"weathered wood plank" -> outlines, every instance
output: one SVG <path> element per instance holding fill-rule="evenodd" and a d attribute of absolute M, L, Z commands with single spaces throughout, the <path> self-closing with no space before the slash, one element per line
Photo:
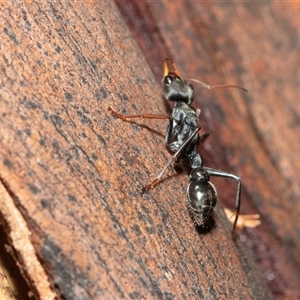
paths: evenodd
<path fill-rule="evenodd" d="M 36 1 L 25 3 L 21 2 L 2 3 L 1 62 L 1 79 L 0 176 L 2 182 L 31 232 L 31 240 L 54 291 L 67 299 L 118 299 L 122 298 L 151 299 L 193 298 L 216 299 L 224 298 L 267 299 L 272 298 L 257 268 L 244 250 L 241 242 L 233 243 L 230 238 L 230 226 L 219 205 L 216 212 L 216 227 L 207 235 L 198 235 L 186 210 L 185 193 L 188 180 L 185 175 L 172 177 L 142 197 L 138 191 L 154 177 L 169 158 L 162 138 L 143 128 L 114 119 L 107 110 L 108 106 L 126 113 L 146 112 L 161 113 L 166 111 L 159 87 L 114 4 L 110 2 L 56 2 Z M 234 165 L 245 181 L 244 200 L 256 199 L 255 205 L 262 199 L 273 199 L 276 205 L 291 205 L 281 201 L 278 191 L 285 188 L 280 172 L 269 163 L 262 183 L 257 173 L 271 158 L 257 140 L 254 123 L 254 102 L 251 94 L 245 95 L 237 91 L 223 90 L 201 94 L 202 121 L 205 129 L 213 134 L 208 144 L 213 149 L 204 151 L 209 166 L 230 170 Z M 255 90 L 255 98 L 260 90 L 256 88 L 254 77 L 248 75 L 249 60 L 245 59 L 247 47 L 241 49 L 236 42 L 210 34 L 207 16 L 201 22 L 191 13 L 206 7 L 194 5 L 183 7 L 178 4 L 161 4 L 148 2 L 148 16 L 153 17 L 166 51 L 160 61 L 154 63 L 160 68 L 166 53 L 171 54 L 184 74 L 212 83 L 223 81 L 237 82 Z M 259 211 L 265 219 L 264 228 L 278 228 L 285 208 L 280 207 L 267 218 L 271 204 L 264 200 Z M 228 189 L 226 183 L 217 181 L 220 198 L 234 199 L 235 187 Z M 222 57 L 215 47 L 230 42 L 234 49 Z M 146 123 L 164 134 L 166 125 L 163 121 Z M 219 32 L 230 16 L 228 12 L 220 26 Z M 293 238 L 297 228 L 290 230 L 288 237 Z M 260 240 L 270 241 L 262 231 Z M 188 18 L 181 16 L 183 9 L 187 9 Z M 290 275 L 290 285 L 294 283 L 295 275 Z M 277 233 L 282 239 L 285 227 Z M 235 27 L 227 29 L 233 37 Z M 226 10 L 212 10 L 214 15 Z M 239 53 L 239 65 L 234 53 Z M 280 182 L 274 186 L 272 178 Z M 287 263 L 286 256 L 280 262 Z M 244 66 L 242 71 L 236 66 Z"/>

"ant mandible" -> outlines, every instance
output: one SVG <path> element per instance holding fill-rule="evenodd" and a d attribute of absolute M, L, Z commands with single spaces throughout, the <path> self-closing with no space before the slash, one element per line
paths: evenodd
<path fill-rule="evenodd" d="M 188 210 L 196 226 L 203 228 L 208 227 L 217 201 L 217 193 L 215 188 L 210 181 L 210 176 L 215 176 L 233 179 L 238 182 L 235 205 L 235 217 L 232 230 L 232 237 L 233 237 L 240 211 L 241 195 L 241 187 L 242 185 L 240 177 L 229 173 L 217 170 L 204 166 L 204 162 L 202 157 L 198 152 L 199 145 L 205 141 L 209 134 L 207 133 L 200 135 L 198 133 L 201 127 L 198 123 L 198 118 L 201 111 L 191 106 L 194 95 L 194 90 L 191 84 L 180 76 L 175 64 L 170 59 L 166 59 L 164 63 L 163 92 L 164 98 L 175 103 L 171 116 L 150 114 L 128 115 L 123 115 L 114 111 L 109 107 L 109 111 L 116 117 L 126 121 L 137 118 L 146 119 L 169 119 L 169 124 L 165 138 L 169 152 L 173 154 L 172 157 L 159 174 L 151 183 L 142 188 L 142 194 L 152 188 L 161 181 L 163 175 L 170 165 L 175 162 L 182 162 L 190 169 L 190 182 L 187 189 L 188 198 L 187 200 Z M 218 85 L 212 86 L 196 80 L 190 79 L 209 89 L 224 87 L 232 87 L 241 89 L 247 91 L 245 88 L 234 85 Z"/>

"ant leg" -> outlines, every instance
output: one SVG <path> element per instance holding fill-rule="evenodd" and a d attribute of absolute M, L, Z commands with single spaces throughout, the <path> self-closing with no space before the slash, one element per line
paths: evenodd
<path fill-rule="evenodd" d="M 240 214 L 236 225 L 236 229 L 241 230 L 245 227 L 252 228 L 254 228 L 261 224 L 260 217 L 260 215 L 258 214 L 252 214 L 242 215 Z M 230 210 L 226 208 L 223 208 L 225 214 L 231 223 L 234 223 L 231 221 L 231 217 L 235 213 Z"/>
<path fill-rule="evenodd" d="M 168 168 L 173 162 L 177 160 L 181 153 L 183 152 L 190 142 L 198 132 L 201 128 L 201 127 L 202 126 L 198 125 L 191 135 L 181 146 L 168 162 L 163 169 L 159 174 L 151 183 L 147 185 L 142 188 L 142 194 L 144 194 L 147 190 L 151 189 L 160 182 L 163 175 Z M 204 140 L 205 139 L 208 137 L 208 134 L 205 134 L 200 137 L 200 140 L 202 136 Z"/>
<path fill-rule="evenodd" d="M 129 115 L 124 115 L 117 112 L 113 110 L 109 107 L 108 108 L 108 109 L 112 114 L 113 115 L 118 118 L 123 120 L 124 121 L 128 121 L 131 119 L 137 118 L 142 119 L 168 119 L 171 117 L 166 115 L 151 114 L 147 114 Z"/>
<path fill-rule="evenodd" d="M 202 143 L 204 143 L 207 138 L 208 138 L 209 134 L 210 133 L 205 133 L 199 137 L 199 144 Z"/>
<path fill-rule="evenodd" d="M 236 198 L 235 207 L 235 219 L 233 223 L 232 234 L 232 238 L 234 237 L 234 233 L 238 219 L 240 210 L 241 194 L 241 188 L 242 184 L 241 179 L 239 176 L 225 172 L 216 170 L 211 168 L 205 167 L 203 168 L 210 174 L 208 175 L 214 176 L 223 177 L 236 180 L 238 183 Z"/>

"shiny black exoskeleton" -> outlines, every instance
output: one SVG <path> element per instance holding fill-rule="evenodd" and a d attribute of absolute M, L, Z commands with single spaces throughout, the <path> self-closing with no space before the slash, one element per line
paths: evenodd
<path fill-rule="evenodd" d="M 194 93 L 193 86 L 187 81 L 179 76 L 175 66 L 169 60 L 165 60 L 165 75 L 163 81 L 163 88 L 164 96 L 166 100 L 175 102 L 166 137 L 167 146 L 170 152 L 175 153 L 176 160 L 183 160 L 191 168 L 190 179 L 190 183 L 187 190 L 188 198 L 187 202 L 189 212 L 196 225 L 202 227 L 208 227 L 210 219 L 217 201 L 217 195 L 216 190 L 210 181 L 210 176 L 220 176 L 234 179 L 238 181 L 235 212 L 236 216 L 233 226 L 233 233 L 235 228 L 240 208 L 241 184 L 241 179 L 237 176 L 209 168 L 203 166 L 203 160 L 198 151 L 199 144 L 205 140 L 208 135 L 199 136 L 198 132 L 201 128 L 198 124 L 198 113 L 191 105 L 193 101 Z"/>
<path fill-rule="evenodd" d="M 188 210 L 195 224 L 196 225 L 204 227 L 209 225 L 210 223 L 209 221 L 212 215 L 215 206 L 217 201 L 217 193 L 215 188 L 210 181 L 210 176 L 206 170 L 202 167 L 192 169 L 190 176 L 191 180 L 187 190 L 188 198 L 187 204 L 188 206 Z"/>
<path fill-rule="evenodd" d="M 163 81 L 163 90 L 165 99 L 169 101 L 174 101 L 175 103 L 167 131 L 166 138 L 167 147 L 171 153 L 176 153 L 198 127 L 200 131 L 198 124 L 198 113 L 191 105 L 194 93 L 193 86 L 183 79 L 180 78 L 176 73 L 168 72 Z M 200 140 L 198 134 L 195 134 L 186 147 L 180 154 L 177 159 L 186 159 L 192 168 L 202 165 L 202 158 L 197 152 Z"/>
<path fill-rule="evenodd" d="M 169 124 L 165 138 L 169 152 L 173 154 L 172 158 L 166 165 L 157 177 L 149 184 L 142 188 L 142 193 L 152 188 L 159 183 L 164 173 L 171 164 L 175 162 L 183 162 L 190 169 L 190 182 L 187 190 L 188 198 L 187 200 L 188 210 L 196 226 L 207 228 L 210 226 L 210 222 L 217 200 L 217 193 L 215 188 L 210 181 L 210 176 L 215 176 L 224 177 L 236 180 L 238 183 L 235 206 L 235 218 L 233 225 L 232 234 L 234 233 L 240 210 L 241 186 L 241 180 L 238 176 L 206 167 L 203 166 L 203 159 L 198 152 L 199 144 L 203 142 L 208 136 L 208 134 L 199 135 L 198 133 L 201 128 L 198 124 L 199 110 L 195 110 L 191 105 L 193 101 L 194 93 L 193 86 L 187 81 L 179 76 L 175 64 L 166 58 L 164 67 L 163 90 L 165 99 L 175 103 L 171 116 L 146 114 L 125 116 L 118 113 L 109 108 L 113 115 L 125 121 L 135 118 L 152 119 L 169 119 Z M 210 89 L 218 87 L 235 87 L 243 89 L 242 87 L 225 85 L 211 86 L 201 82 L 193 80 Z"/>

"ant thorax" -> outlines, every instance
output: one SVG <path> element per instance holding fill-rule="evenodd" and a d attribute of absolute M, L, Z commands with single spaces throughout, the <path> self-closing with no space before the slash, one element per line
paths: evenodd
<path fill-rule="evenodd" d="M 177 101 L 175 104 L 169 124 L 165 139 L 169 150 L 172 153 L 176 153 L 189 137 L 193 131 L 197 128 L 198 124 L 198 117 L 196 112 L 194 108 L 183 102 Z M 193 138 L 189 144 L 184 152 L 182 152 L 182 156 L 188 157 L 191 152 L 197 152 L 198 147 L 199 143 L 199 136 L 197 133 Z"/>

